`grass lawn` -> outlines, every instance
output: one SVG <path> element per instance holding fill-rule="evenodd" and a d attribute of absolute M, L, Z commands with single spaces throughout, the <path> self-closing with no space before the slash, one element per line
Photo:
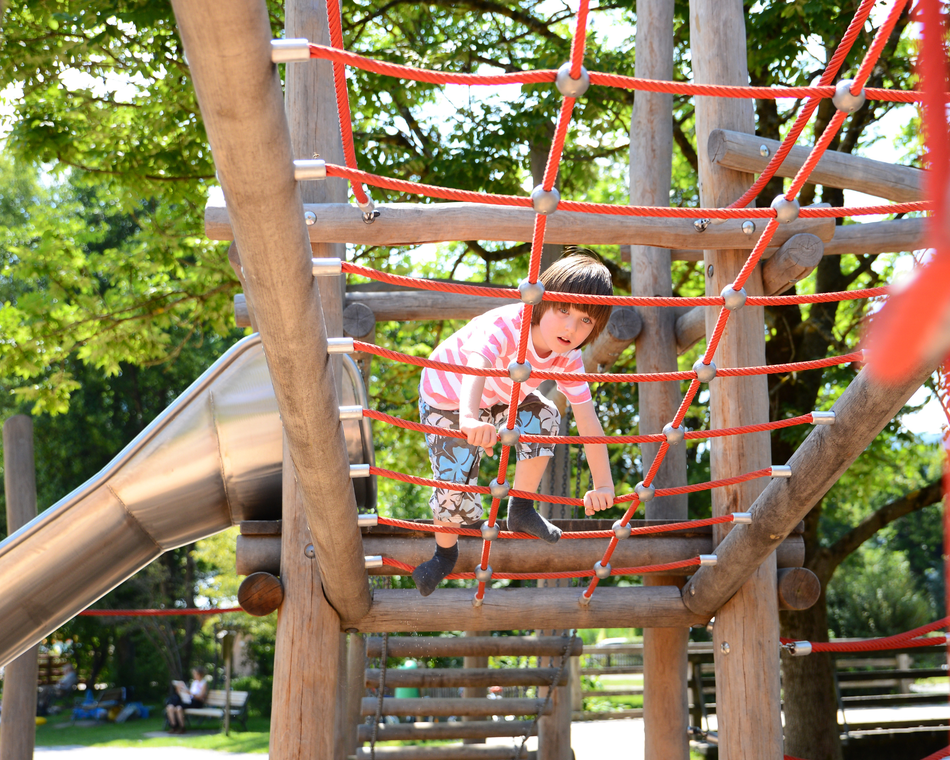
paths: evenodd
<path fill-rule="evenodd" d="M 49 717 L 47 724 L 36 727 L 36 746 L 59 746 L 148 747 L 186 747 L 233 752 L 267 753 L 269 744 L 269 720 L 262 718 L 249 718 L 247 732 L 240 731 L 240 725 L 232 725 L 229 737 L 220 732 L 220 725 L 213 722 L 207 723 L 207 731 L 196 729 L 180 736 L 163 733 L 164 717 L 153 712 L 153 717 L 133 720 L 120 724 L 106 722 L 88 726 L 83 723 L 73 724 L 68 713 Z M 145 734 L 162 734 L 153 737 Z"/>

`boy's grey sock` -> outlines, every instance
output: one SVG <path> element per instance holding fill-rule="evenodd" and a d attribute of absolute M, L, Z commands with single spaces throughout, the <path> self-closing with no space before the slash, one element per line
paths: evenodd
<path fill-rule="evenodd" d="M 554 544 L 560 539 L 562 531 L 544 518 L 534 509 L 534 501 L 525 498 L 513 496 L 509 499 L 507 525 L 509 531 L 529 533 L 549 543 Z"/>
<path fill-rule="evenodd" d="M 421 564 L 412 572 L 412 576 L 422 596 L 428 596 L 434 591 L 441 581 L 453 571 L 458 558 L 458 545 L 456 544 L 451 547 L 437 546 L 433 558 Z"/>

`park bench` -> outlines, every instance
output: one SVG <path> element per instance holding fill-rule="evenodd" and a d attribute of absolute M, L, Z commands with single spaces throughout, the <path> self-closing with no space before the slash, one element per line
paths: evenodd
<path fill-rule="evenodd" d="M 223 720 L 228 703 L 230 701 L 230 720 L 240 723 L 243 731 L 247 730 L 248 705 L 249 691 L 230 690 L 230 699 L 228 690 L 210 690 L 203 707 L 184 707 L 184 713 L 189 723 L 194 719 L 198 727 L 208 720 Z"/>

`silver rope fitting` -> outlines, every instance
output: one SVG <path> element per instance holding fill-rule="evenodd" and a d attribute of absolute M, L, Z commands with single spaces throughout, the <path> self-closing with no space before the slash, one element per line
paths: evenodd
<path fill-rule="evenodd" d="M 812 654 L 812 644 L 808 641 L 796 641 L 785 645 L 786 648 L 792 656 L 806 656 Z"/>
<path fill-rule="evenodd" d="M 700 566 L 715 566 L 717 563 L 717 556 L 713 554 L 700 554 L 699 557 L 700 562 Z"/>
<path fill-rule="evenodd" d="M 358 528 L 369 528 L 378 526 L 378 513 L 363 513 L 358 515 Z"/>
<path fill-rule="evenodd" d="M 727 285 L 721 292 L 721 296 L 724 300 L 724 307 L 730 311 L 734 311 L 742 307 L 745 303 L 747 298 L 747 294 L 744 288 L 736 291 L 731 285 Z"/>
<path fill-rule="evenodd" d="M 497 539 L 500 533 L 500 527 L 497 522 L 493 525 L 489 525 L 487 521 L 481 525 L 480 530 L 482 539 L 486 541 L 492 541 Z"/>
<path fill-rule="evenodd" d="M 772 465 L 770 476 L 774 478 L 790 478 L 792 474 L 792 468 L 788 465 Z"/>
<path fill-rule="evenodd" d="M 364 568 L 369 569 L 380 568 L 384 565 L 382 555 L 366 555 L 364 558 Z"/>
<path fill-rule="evenodd" d="M 327 339 L 327 353 L 331 355 L 338 354 L 352 354 L 355 350 L 353 337 L 334 337 Z"/>
<path fill-rule="evenodd" d="M 339 418 L 341 421 L 346 420 L 360 420 L 363 416 L 363 407 L 358 405 L 351 406 L 339 406 Z"/>
<path fill-rule="evenodd" d="M 475 579 L 479 582 L 484 583 L 488 583 L 491 579 L 493 571 L 490 565 L 487 565 L 484 569 L 479 563 L 474 570 Z"/>
<path fill-rule="evenodd" d="M 590 77 L 588 72 L 585 67 L 581 66 L 580 75 L 577 79 L 571 78 L 571 62 L 565 62 L 558 70 L 555 81 L 556 87 L 561 95 L 565 97 L 578 98 L 585 94 L 590 85 Z"/>
<path fill-rule="evenodd" d="M 532 368 L 529 362 L 526 361 L 522 363 L 514 362 L 509 363 L 507 370 L 508 370 L 509 377 L 513 382 L 522 383 L 526 382 L 530 378 L 531 374 Z"/>
<path fill-rule="evenodd" d="M 349 464 L 349 474 L 351 478 L 366 478 L 371 476 L 370 468 L 370 464 Z"/>
<path fill-rule="evenodd" d="M 618 520 L 612 524 L 612 530 L 615 536 L 619 540 L 623 540 L 630 537 L 632 530 L 631 526 L 628 524 L 624 524 Z"/>
<path fill-rule="evenodd" d="M 312 276 L 333 276 L 342 274 L 342 259 L 336 258 L 311 258 Z"/>
<path fill-rule="evenodd" d="M 701 233 L 705 231 L 708 227 L 712 220 L 708 218 L 703 218 L 694 220 L 693 225 L 697 232 Z"/>
<path fill-rule="evenodd" d="M 521 436 L 521 428 L 517 426 L 509 430 L 503 423 L 498 429 L 498 441 L 504 446 L 514 446 L 518 444 Z"/>
<path fill-rule="evenodd" d="M 669 445 L 674 445 L 684 440 L 685 434 L 685 426 L 681 423 L 679 427 L 674 427 L 672 422 L 667 424 L 663 427 L 662 431 Z"/>
<path fill-rule="evenodd" d="M 322 159 L 297 159 L 293 161 L 294 169 L 294 177 L 296 181 L 325 180 L 327 176 L 326 169 L 326 162 Z"/>
<path fill-rule="evenodd" d="M 854 79 L 843 79 L 838 82 L 835 88 L 835 92 L 832 98 L 832 102 L 836 109 L 846 113 L 851 114 L 860 109 L 865 104 L 865 92 L 863 88 L 857 95 L 852 94 L 851 89 L 854 84 Z"/>
<path fill-rule="evenodd" d="M 611 566 L 609 562 L 605 565 L 600 562 L 602 561 L 596 561 L 593 567 L 594 573 L 598 579 L 603 580 L 611 576 Z"/>
<path fill-rule="evenodd" d="M 836 413 L 833 411 L 812 411 L 812 422 L 816 425 L 831 425 L 835 424 L 836 418 Z"/>
<path fill-rule="evenodd" d="M 645 503 L 653 499 L 655 495 L 655 486 L 646 486 L 643 481 L 641 481 L 635 485 L 635 492 L 641 503 Z"/>
<path fill-rule="evenodd" d="M 543 185 L 538 185 L 533 190 L 531 194 L 532 207 L 535 212 L 542 215 L 548 215 L 556 211 L 560 200 L 560 195 L 557 189 L 545 190 Z"/>
<path fill-rule="evenodd" d="M 540 281 L 532 283 L 525 279 L 520 282 L 518 289 L 522 302 L 528 305 L 537 305 L 542 301 L 545 290 L 543 285 Z"/>
<path fill-rule="evenodd" d="M 380 217 L 380 212 L 375 209 L 375 205 L 371 197 L 367 193 L 367 200 L 365 203 L 357 201 L 357 205 L 361 211 L 363 222 L 367 224 L 372 224 L 376 218 Z"/>
<path fill-rule="evenodd" d="M 774 198 L 770 206 L 776 213 L 776 219 L 781 224 L 785 224 L 793 221 L 798 218 L 800 210 L 800 205 L 798 200 L 788 200 L 781 194 Z"/>
<path fill-rule="evenodd" d="M 591 598 L 584 593 L 582 593 L 578 599 L 578 604 L 583 607 L 588 607 L 591 602 Z"/>
<path fill-rule="evenodd" d="M 476 608 L 478 608 L 482 606 L 483 602 L 483 598 L 480 598 L 476 595 L 472 600 L 472 606 Z"/>
<path fill-rule="evenodd" d="M 747 220 L 742 223 L 741 228 L 743 233 L 750 236 L 755 232 L 756 228 L 755 224 L 752 220 Z"/>
<path fill-rule="evenodd" d="M 714 362 L 711 361 L 709 364 L 704 364 L 702 358 L 700 358 L 693 364 L 692 369 L 696 374 L 699 381 L 703 383 L 710 383 L 716 376 L 717 368 Z"/>
<path fill-rule="evenodd" d="M 490 482 L 489 487 L 490 495 L 494 498 L 501 500 L 507 497 L 510 490 L 510 485 L 508 481 L 501 483 L 500 484 L 496 478 Z"/>
<path fill-rule="evenodd" d="M 753 520 L 752 512 L 736 512 L 732 514 L 733 522 L 736 524 L 751 524 Z"/>
<path fill-rule="evenodd" d="M 276 64 L 294 62 L 307 61 L 311 59 L 309 44 L 309 40 L 302 38 L 294 38 L 290 39 L 275 39 L 271 41 L 271 61 Z"/>

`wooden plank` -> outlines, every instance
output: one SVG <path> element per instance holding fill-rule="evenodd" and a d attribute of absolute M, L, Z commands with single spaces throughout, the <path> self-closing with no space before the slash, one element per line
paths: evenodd
<path fill-rule="evenodd" d="M 0 727 L 0 760 L 32 760 L 35 746 L 38 666 L 38 646 L 34 646 L 6 665 L 3 687 Z M 36 478 L 32 419 L 26 415 L 14 415 L 3 423 L 4 469 L 4 482 L 8 536 L 35 518 L 37 513 Z"/>
<path fill-rule="evenodd" d="M 807 568 L 801 567 L 799 568 L 782 568 L 777 571 L 777 582 L 779 609 L 786 610 L 802 610 L 811 608 L 818 600 L 821 592 L 821 585 L 817 575 Z"/>
<path fill-rule="evenodd" d="M 926 247 L 925 232 L 926 219 L 922 218 L 905 218 L 893 220 L 837 226 L 832 240 L 824 242 L 824 255 L 897 253 L 918 250 Z"/>
<path fill-rule="evenodd" d="M 269 752 L 273 760 L 308 760 L 313 757 L 334 758 L 338 714 L 344 707 L 337 702 L 340 679 L 338 663 L 347 659 L 340 646 L 340 624 L 337 614 L 324 597 L 319 568 L 314 560 L 307 557 L 303 549 L 310 541 L 306 518 L 285 437 L 282 490 L 283 506 L 283 543 L 280 574 L 284 587 L 284 600 L 279 610 L 275 645 L 273 703 Z"/>
<path fill-rule="evenodd" d="M 463 657 L 463 666 L 466 670 L 471 669 L 487 669 L 489 665 L 488 657 L 483 655 L 471 656 Z M 479 699 L 488 697 L 488 688 L 491 684 L 485 686 L 464 686 L 460 695 L 464 698 Z M 478 638 L 482 636 L 490 635 L 490 632 L 467 631 L 462 634 L 464 638 Z M 473 737 L 457 737 L 465 739 L 464 744 L 484 743 L 484 737 L 480 736 Z M 486 718 L 463 716 L 462 721 L 486 721 Z"/>
<path fill-rule="evenodd" d="M 762 282 L 764 295 L 773 296 L 781 294 L 809 275 L 821 261 L 823 254 L 823 244 L 816 236 L 805 234 L 793 236 L 781 246 L 777 253 L 762 265 Z"/>
<path fill-rule="evenodd" d="M 357 729 L 361 726 L 361 701 L 365 696 L 366 641 L 364 635 L 357 633 L 350 633 L 348 637 L 347 654 L 347 678 L 346 725 L 345 731 L 347 756 L 355 753 L 359 742 Z"/>
<path fill-rule="evenodd" d="M 492 565 L 497 572 L 553 572 L 590 569 L 603 555 L 605 539 L 571 539 L 555 546 L 539 541 L 516 540 L 495 542 L 492 552 Z M 666 536 L 630 538 L 619 543 L 611 560 L 613 568 L 635 567 L 679 561 L 711 553 L 713 548 L 711 536 L 678 537 Z M 431 539 L 368 536 L 363 538 L 364 554 L 372 556 L 386 556 L 414 567 L 432 557 Z M 472 537 L 461 537 L 459 541 L 459 559 L 456 566 L 459 572 L 472 571 L 478 563 L 482 544 L 480 540 Z M 800 567 L 804 558 L 804 540 L 798 536 L 790 536 L 780 548 L 782 566 Z M 372 570 L 373 575 L 406 575 L 405 571 L 389 566 Z M 694 566 L 670 573 L 679 576 L 691 575 L 695 570 Z"/>
<path fill-rule="evenodd" d="M 897 202 L 921 201 L 924 172 L 920 169 L 874 160 L 832 150 L 826 151 L 809 177 L 809 183 L 857 191 Z M 770 157 L 780 146 L 780 141 L 726 129 L 714 129 L 709 136 L 710 159 L 721 166 L 738 171 L 760 173 L 765 169 Z M 807 159 L 812 146 L 794 146 L 775 174 L 780 177 L 794 177 Z M 765 145 L 770 153 L 763 156 L 760 147 Z"/>
<path fill-rule="evenodd" d="M 375 757 L 393 760 L 513 760 L 515 753 L 515 748 L 510 746 L 482 746 L 460 745 L 448 745 L 433 747 L 375 747 Z M 370 750 L 361 747 L 356 754 L 356 760 L 371 760 L 372 756 Z M 530 757 L 529 753 L 525 750 L 517 757 L 526 759 Z"/>
<path fill-rule="evenodd" d="M 305 204 L 304 209 L 317 214 L 317 221 L 307 229 L 311 241 L 368 245 L 404 245 L 469 240 L 530 241 L 536 214 L 529 208 L 516 208 L 467 203 L 440 203 L 423 204 L 379 204 L 380 216 L 371 224 L 365 224 L 357 205 L 343 203 Z M 703 233 L 697 232 L 692 219 L 654 218 L 558 211 L 547 217 L 545 239 L 551 243 L 601 245 L 627 243 L 635 239 L 639 244 L 671 248 L 694 249 L 702 245 L 729 246 L 750 250 L 753 246 L 765 225 L 756 219 L 757 232 L 748 236 L 741 230 L 742 220 L 727 220 L 720 224 L 710 225 Z M 212 240 L 232 240 L 232 220 L 220 194 L 211 191 L 205 211 L 205 233 Z M 829 219 L 801 219 L 789 225 L 775 241 L 778 246 L 794 233 L 809 232 L 829 241 L 834 233 L 834 221 Z"/>
<path fill-rule="evenodd" d="M 774 557 L 769 559 L 728 603 L 716 611 L 714 634 L 719 707 L 719 751 L 721 760 L 782 760 L 783 750 L 778 656 L 779 638 Z M 695 83 L 744 85 L 748 83 L 747 49 L 742 0 L 725 0 L 715 3 L 690 0 L 690 39 Z M 695 105 L 701 205 L 728 206 L 752 184 L 753 176 L 717 166 L 711 134 L 715 128 L 754 133 L 753 100 L 698 98 Z M 717 378 L 709 385 L 711 427 L 720 428 L 768 421 L 768 394 L 765 376 L 741 378 Z M 764 309 L 746 306 L 731 313 L 728 326 L 713 360 L 721 368 L 765 365 Z M 768 432 L 718 439 L 711 449 L 711 473 L 715 480 L 770 466 Z M 745 251 L 734 249 L 710 250 L 714 247 L 705 244 L 706 295 L 717 295 L 734 280 L 748 257 Z M 764 486 L 758 480 L 712 491 L 714 516 L 747 509 Z M 749 295 L 762 294 L 761 270 L 756 268 L 744 286 Z M 720 308 L 706 308 L 706 332 L 711 336 Z M 718 525 L 714 529 L 714 545 L 729 529 Z M 757 233 L 767 225 L 756 224 Z"/>
<path fill-rule="evenodd" d="M 343 621 L 344 628 L 368 632 L 377 631 L 406 632 L 462 629 L 477 630 L 553 629 L 566 626 L 571 628 L 688 626 L 707 623 L 708 619 L 689 613 L 676 587 L 612 587 L 597 590 L 589 607 L 578 604 L 578 589 L 543 588 L 490 589 L 481 607 L 472 606 L 473 589 L 444 588 L 424 599 L 415 589 L 375 590 L 373 608 L 363 617 Z"/>
<path fill-rule="evenodd" d="M 515 686 L 548 686 L 556 674 L 557 668 L 540 667 L 532 668 L 491 668 L 487 667 L 475 668 L 387 669 L 386 687 L 416 687 L 421 688 Z M 379 684 L 381 671 L 377 669 L 367 669 L 365 673 L 365 685 L 375 689 Z M 566 670 L 559 681 L 562 685 L 568 683 Z"/>
<path fill-rule="evenodd" d="M 378 726 L 377 741 L 423 741 L 465 739 L 483 739 L 497 737 L 522 737 L 531 727 L 531 721 L 499 721 L 484 720 L 477 722 L 461 722 L 441 723 L 419 722 L 411 724 L 382 724 Z M 372 739 L 373 725 L 362 724 L 359 728 L 358 741 L 367 742 Z M 536 725 L 530 735 L 537 735 Z"/>
<path fill-rule="evenodd" d="M 357 523 L 357 508 L 350 480 L 344 435 L 337 416 L 337 398 L 332 368 L 328 365 L 321 297 L 312 277 L 310 243 L 303 217 L 302 199 L 292 171 L 293 156 L 277 68 L 270 62 L 271 24 L 266 7 L 253 0 L 238 0 L 229 4 L 178 2 L 173 4 L 217 171 L 231 210 L 231 219 L 275 391 L 312 532 L 316 554 L 322 566 L 333 570 L 323 578 L 324 592 L 333 608 L 351 618 L 363 614 L 369 608 L 370 598 Z"/>
<path fill-rule="evenodd" d="M 641 332 L 643 323 L 639 313 L 633 307 L 613 307 L 607 325 L 595 341 L 584 349 L 583 356 L 585 372 L 608 372 L 620 356 L 634 341 Z"/>
<path fill-rule="evenodd" d="M 487 699 L 466 699 L 462 698 L 442 699 L 414 698 L 388 698 L 383 700 L 382 715 L 410 716 L 419 715 L 442 717 L 466 715 L 477 716 L 533 716 L 543 709 L 546 715 L 551 709 L 550 703 L 545 710 L 543 699 L 521 698 Z M 370 716 L 376 714 L 378 700 L 374 697 L 369 697 L 362 700 L 362 716 Z"/>
<path fill-rule="evenodd" d="M 564 641 L 559 637 L 507 636 L 488 636 L 442 637 L 420 636 L 407 637 L 391 636 L 388 641 L 387 652 L 390 657 L 399 658 L 459 657 L 470 656 L 558 656 L 564 649 Z M 373 637 L 367 640 L 367 656 L 371 658 L 381 657 L 381 638 Z M 571 649 L 571 654 L 578 657 L 583 651 L 583 642 L 578 638 Z"/>
<path fill-rule="evenodd" d="M 872 383 L 863 369 L 832 407 L 836 414 L 835 425 L 816 427 L 789 460 L 792 478 L 772 480 L 752 506 L 753 524 L 737 526 L 717 548 L 718 563 L 715 567 L 700 568 L 683 590 L 687 607 L 698 612 L 709 609 L 711 614 L 729 598 L 755 568 L 770 554 L 788 526 L 804 517 L 927 379 L 936 367 L 928 366 L 918 370 L 898 385 L 888 386 Z"/>

